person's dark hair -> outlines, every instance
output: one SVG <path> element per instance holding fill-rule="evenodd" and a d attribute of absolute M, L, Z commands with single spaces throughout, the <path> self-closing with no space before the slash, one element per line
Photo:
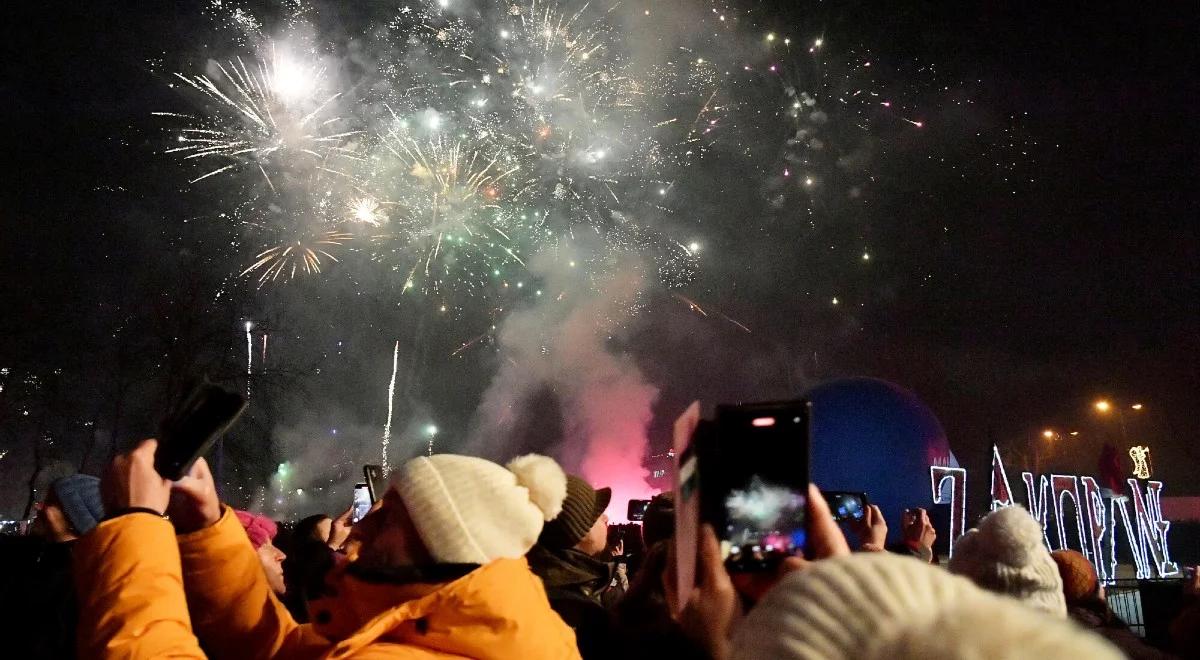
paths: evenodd
<path fill-rule="evenodd" d="M 672 658 L 696 660 L 707 657 L 707 653 L 693 643 L 683 632 L 672 616 L 665 592 L 663 581 L 670 559 L 670 540 L 656 543 L 648 548 L 641 570 L 631 582 L 629 588 L 614 609 L 617 638 L 615 643 L 623 660 L 641 660 L 645 658 Z"/>
<path fill-rule="evenodd" d="M 674 500 L 673 493 L 668 492 L 657 495 L 650 500 L 644 516 L 642 530 L 643 544 L 648 548 L 672 538 L 674 534 Z"/>
<path fill-rule="evenodd" d="M 334 551 L 323 542 L 311 537 L 303 537 L 297 536 L 286 552 L 287 556 L 283 563 L 284 578 L 286 586 L 283 603 L 298 623 L 308 623 L 307 602 L 321 594 L 324 588 L 325 575 L 335 566 Z"/>
<path fill-rule="evenodd" d="M 318 537 L 316 533 L 317 525 L 324 520 L 332 518 L 324 514 L 314 514 L 302 519 L 296 523 L 293 529 L 292 536 L 296 543 L 309 539 L 318 541 L 325 543 L 327 539 Z"/>
<path fill-rule="evenodd" d="M 1114 612 L 1108 602 L 1100 594 L 1100 587 L 1098 583 L 1096 588 L 1088 597 L 1069 603 L 1069 607 L 1073 607 L 1088 611 L 1097 616 L 1104 627 L 1125 628 L 1129 626 Z"/>

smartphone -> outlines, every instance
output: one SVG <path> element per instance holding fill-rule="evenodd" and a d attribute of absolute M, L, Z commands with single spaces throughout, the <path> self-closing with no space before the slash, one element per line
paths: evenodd
<path fill-rule="evenodd" d="M 718 406 L 715 423 L 715 437 L 708 449 L 700 445 L 701 515 L 717 532 L 722 556 L 730 572 L 757 572 L 774 570 L 786 556 L 803 554 L 806 546 L 807 499 L 809 480 L 809 440 L 810 404 L 806 401 Z"/>
<path fill-rule="evenodd" d="M 366 516 L 372 505 L 368 484 L 364 483 L 359 483 L 354 486 L 353 501 L 353 511 L 351 515 L 351 523 L 355 524 L 365 516 Z"/>
<path fill-rule="evenodd" d="M 246 407 L 246 401 L 241 395 L 204 381 L 191 390 L 168 414 L 160 424 L 159 441 L 155 456 L 155 469 L 164 478 L 175 481 L 187 474 L 197 459 L 208 451 L 215 442 L 238 418 Z"/>
<path fill-rule="evenodd" d="M 846 521 L 861 521 L 866 514 L 866 510 L 869 504 L 866 494 L 861 492 L 826 491 L 822 493 L 826 500 L 835 521 L 841 522 Z"/>
<path fill-rule="evenodd" d="M 364 477 L 367 484 L 370 500 L 372 504 L 379 500 L 386 491 L 387 483 L 383 474 L 382 466 L 373 464 L 368 464 L 363 466 Z"/>
<path fill-rule="evenodd" d="M 631 521 L 643 521 L 650 502 L 649 499 L 640 500 L 636 499 L 630 499 L 627 508 L 627 518 Z"/>
<path fill-rule="evenodd" d="M 675 509 L 675 530 L 674 534 L 676 591 L 681 595 L 676 604 L 678 615 L 687 599 L 686 594 L 690 594 L 695 585 L 695 575 L 698 556 L 698 536 L 700 517 L 699 475 L 696 451 L 697 437 L 705 435 L 701 426 L 699 402 L 693 402 L 675 422 L 673 428 L 673 452 L 676 460 L 674 473 Z"/>

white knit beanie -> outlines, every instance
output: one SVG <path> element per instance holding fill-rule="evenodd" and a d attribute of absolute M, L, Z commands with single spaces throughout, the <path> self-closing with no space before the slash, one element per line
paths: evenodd
<path fill-rule="evenodd" d="M 886 553 L 859 553 L 851 556 L 815 562 L 808 569 L 788 575 L 756 605 L 737 629 L 732 642 L 733 660 L 767 659 L 778 660 L 903 660 L 964 658 L 970 660 L 1031 658 L 1092 658 L 1104 660 L 1122 658 L 1120 653 L 1101 639 L 1064 620 L 1049 619 L 1006 598 L 987 593 L 966 580 L 912 558 Z"/>
<path fill-rule="evenodd" d="M 400 469 L 391 483 L 403 502 L 425 547 L 436 562 L 484 564 L 494 559 L 523 557 L 536 542 L 544 523 L 558 515 L 566 495 L 567 481 L 564 471 L 551 458 L 532 454 L 515 459 L 505 467 L 481 458 L 457 455 L 439 454 L 411 460 Z"/>
<path fill-rule="evenodd" d="M 953 553 L 948 565 L 950 571 L 968 578 L 984 589 L 1013 597 L 1036 609 L 1066 618 L 1066 607 L 1061 576 L 1045 544 L 1042 526 L 1024 508 L 1013 506 L 997 510 L 984 517 L 977 528 L 966 533 L 954 544 Z"/>

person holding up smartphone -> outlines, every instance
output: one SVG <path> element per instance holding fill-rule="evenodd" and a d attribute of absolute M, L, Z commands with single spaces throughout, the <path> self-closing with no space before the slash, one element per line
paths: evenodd
<path fill-rule="evenodd" d="M 927 510 L 918 507 L 906 509 L 903 515 L 902 525 L 903 535 L 903 546 L 897 551 L 909 554 L 927 563 L 936 563 L 936 558 L 933 549 L 937 536 L 936 530 L 930 521 Z"/>
<path fill-rule="evenodd" d="M 400 468 L 379 505 L 351 531 L 362 546 L 358 559 L 331 573 L 327 592 L 313 604 L 313 624 L 298 625 L 272 592 L 237 518 L 218 498 L 207 464 L 199 458 L 182 479 L 174 483 L 154 470 L 156 440 L 148 440 L 115 460 L 101 487 L 111 516 L 79 541 L 74 575 L 80 600 L 79 656 L 90 658 L 205 658 L 205 649 L 215 657 L 435 656 L 528 658 L 532 660 L 573 660 L 579 657 L 572 632 L 548 604 L 544 589 L 523 559 L 545 524 L 561 510 L 567 477 L 552 459 L 531 454 L 503 466 L 478 458 L 443 454 L 413 459 Z"/>

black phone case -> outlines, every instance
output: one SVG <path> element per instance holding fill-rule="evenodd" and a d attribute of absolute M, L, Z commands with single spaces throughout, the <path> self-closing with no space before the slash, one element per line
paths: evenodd
<path fill-rule="evenodd" d="M 387 483 L 383 475 L 381 465 L 368 464 L 363 466 L 363 473 L 368 489 L 369 497 L 372 504 L 378 501 L 387 488 Z"/>
<path fill-rule="evenodd" d="M 235 422 L 245 408 L 246 402 L 243 396 L 206 382 L 195 387 L 160 425 L 159 443 L 155 458 L 155 468 L 162 477 L 174 481 L 180 479 L 187 473 L 198 458 L 206 453 L 220 436 Z"/>

